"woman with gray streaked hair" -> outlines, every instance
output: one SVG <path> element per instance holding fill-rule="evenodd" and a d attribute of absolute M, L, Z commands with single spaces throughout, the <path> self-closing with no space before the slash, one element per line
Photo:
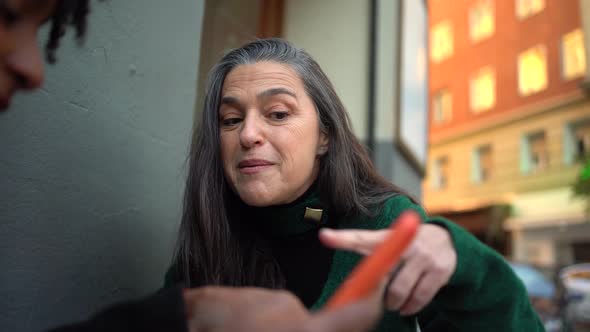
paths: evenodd
<path fill-rule="evenodd" d="M 504 331 L 542 331 L 542 325 L 528 302 L 524 288 L 503 259 L 458 226 L 441 218 L 429 218 L 416 202 L 378 174 L 365 150 L 354 135 L 345 109 L 328 78 L 308 53 L 281 39 L 261 39 L 228 52 L 210 72 L 200 126 L 195 133 L 190 154 L 183 215 L 173 265 L 166 276 L 167 284 L 181 283 L 189 287 L 208 285 L 256 286 L 292 290 L 309 309 L 321 307 L 359 260 L 359 254 L 367 254 L 388 235 L 386 228 L 405 210 L 415 210 L 425 220 L 411 246 L 404 254 L 404 263 L 385 290 L 385 306 L 389 311 L 376 330 L 414 331 L 418 319 L 423 330 L 444 326 L 453 330 Z M 334 250 L 344 249 L 358 253 Z M 340 229 L 329 231 L 325 227 Z"/>
<path fill-rule="evenodd" d="M 334 311 L 310 314 L 294 296 L 286 292 L 247 288 L 209 287 L 187 290 L 173 287 L 139 300 L 118 303 L 105 308 L 86 320 L 53 329 L 52 332 L 123 331 L 211 331 L 232 332 L 249 331 L 330 332 L 353 332 L 365 330 L 378 318 L 378 299 L 374 298 Z M 74 27 L 79 41 L 83 40 L 89 8 L 89 0 L 0 0 L 0 112 L 7 111 L 10 100 L 15 92 L 23 89 L 34 90 L 41 86 L 44 75 L 44 67 L 37 36 L 40 28 L 47 23 L 51 27 L 46 46 L 46 59 L 53 63 L 60 39 L 70 26 Z M 10 330 L 7 326 L 22 327 L 29 324 L 18 320 L 18 310 L 0 320 L 1 330 Z M 16 298 L 9 300 L 17 305 L 23 302 L 15 292 Z M 32 303 L 39 310 L 43 310 L 43 303 L 35 302 L 36 296 Z M 72 303 L 68 304 L 61 299 L 61 309 L 76 305 Z M 2 292 L 15 285 L 2 283 Z M 35 316 L 58 318 L 48 313 Z M 279 328 L 269 323 L 281 322 Z M 28 313 L 24 318 L 33 319 Z M 27 270 L 25 274 L 35 270 Z"/>

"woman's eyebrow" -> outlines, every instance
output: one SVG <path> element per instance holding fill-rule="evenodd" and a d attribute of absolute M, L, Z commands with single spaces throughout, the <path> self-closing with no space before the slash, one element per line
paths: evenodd
<path fill-rule="evenodd" d="M 288 95 L 294 98 L 297 98 L 297 94 L 286 88 L 278 87 L 280 88 L 271 88 L 261 92 L 257 94 L 257 98 L 261 99 L 266 98 L 277 95 L 284 94 Z M 223 96 L 221 99 L 221 105 L 227 105 L 234 106 L 238 107 L 242 105 L 241 101 L 236 97 L 232 96 Z"/>
<path fill-rule="evenodd" d="M 238 107 L 242 105 L 242 104 L 238 98 L 237 97 L 229 96 L 225 96 L 221 98 L 221 105 L 227 105 L 234 106 Z"/>
<path fill-rule="evenodd" d="M 290 90 L 285 88 L 280 87 L 278 88 L 271 88 L 259 93 L 257 96 L 260 100 L 260 98 L 265 98 L 270 97 L 275 95 L 284 94 L 297 98 L 296 94 Z"/>

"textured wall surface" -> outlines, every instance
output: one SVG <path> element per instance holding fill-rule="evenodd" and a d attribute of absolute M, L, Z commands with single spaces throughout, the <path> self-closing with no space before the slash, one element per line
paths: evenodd
<path fill-rule="evenodd" d="M 398 35 L 400 11 L 397 1 L 380 0 L 376 2 L 378 7 L 377 38 L 377 64 L 375 102 L 376 107 L 375 112 L 375 165 L 382 174 L 415 198 L 421 201 L 422 191 L 420 174 L 414 169 L 406 158 L 394 144 L 395 132 L 395 111 L 399 106 L 398 94 L 399 84 L 397 63 L 400 51 L 398 40 L 394 37 Z"/>
<path fill-rule="evenodd" d="M 200 37 L 204 0 L 177 0 L 172 7 L 165 2 L 152 0 L 94 1 L 87 40 L 80 49 L 68 34 L 58 52 L 58 64 L 48 67 L 44 89 L 32 94 L 19 96 L 8 113 L 0 116 L 0 331 L 34 331 L 86 317 L 92 312 L 112 302 L 148 294 L 161 286 L 165 270 L 170 260 L 175 234 L 179 221 L 187 150 L 193 119 Z M 43 43 L 48 29 L 40 35 Z"/>
<path fill-rule="evenodd" d="M 334 85 L 335 89 L 346 108 L 352 122 L 355 135 L 361 140 L 367 140 L 367 127 L 368 69 L 370 7 L 368 1 L 344 0 L 290 0 L 285 3 L 285 14 L 283 29 L 284 37 L 296 45 L 308 51 L 320 65 Z"/>
<path fill-rule="evenodd" d="M 285 16 L 283 29 L 286 39 L 307 50 L 320 65 L 330 79 L 349 114 L 356 136 L 363 142 L 367 142 L 368 82 L 369 57 L 370 9 L 369 2 L 348 0 L 344 1 L 336 1 L 288 0 L 286 4 Z M 396 1 L 383 0 L 377 2 L 378 9 L 377 26 L 377 71 L 375 79 L 375 145 L 374 150 L 375 164 L 381 174 L 417 198 L 421 196 L 421 177 L 394 145 L 394 111 L 397 101 L 397 70 L 395 63 L 397 56 L 397 29 L 399 13 Z"/>

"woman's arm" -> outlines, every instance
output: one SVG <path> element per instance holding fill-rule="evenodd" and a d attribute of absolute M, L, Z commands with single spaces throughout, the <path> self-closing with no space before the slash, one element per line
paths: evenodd
<path fill-rule="evenodd" d="M 381 305 L 378 294 L 358 302 L 333 311 L 322 311 L 310 314 L 294 295 L 288 292 L 255 288 L 205 287 L 183 291 L 177 287 L 162 290 L 146 299 L 116 304 L 97 314 L 89 320 L 51 330 L 51 332 L 124 332 L 140 332 L 159 331 L 182 332 L 204 331 L 217 332 L 262 332 L 266 331 L 281 332 L 357 332 L 368 331 L 377 321 L 381 314 Z"/>
<path fill-rule="evenodd" d="M 140 300 L 124 302 L 113 305 L 98 313 L 86 321 L 80 322 L 51 330 L 50 332 L 82 332 L 107 331 L 111 332 L 126 331 L 161 331 L 182 332 L 187 331 L 187 325 L 182 294 L 182 290 L 177 286 L 172 288 L 164 289 L 151 296 Z"/>
<path fill-rule="evenodd" d="M 428 222 L 445 228 L 450 234 L 457 253 L 457 267 L 448 284 L 441 289 L 432 302 L 431 307 L 442 316 L 433 321 L 446 321 L 460 331 L 544 331 L 543 325 L 530 303 L 525 287 L 501 255 L 482 243 L 467 231 L 455 223 L 440 217 L 428 218 Z"/>
<path fill-rule="evenodd" d="M 353 251 L 367 255 L 386 235 L 387 230 L 383 230 L 385 220 L 394 221 L 405 209 L 413 209 L 420 213 L 427 223 L 421 226 L 421 232 L 405 255 L 405 262 L 389 288 L 387 299 L 390 309 L 396 310 L 401 309 L 401 314 L 411 314 L 422 309 L 419 315 L 423 322 L 427 321 L 437 326 L 453 326 L 452 330 L 465 331 L 544 331 L 543 326 L 531 305 L 523 285 L 502 257 L 482 243 L 461 227 L 443 218 L 428 218 L 419 206 L 410 202 L 406 197 L 390 199 L 379 217 L 375 219 L 374 230 L 345 230 L 327 231 L 320 235 L 322 240 L 328 247 Z"/>

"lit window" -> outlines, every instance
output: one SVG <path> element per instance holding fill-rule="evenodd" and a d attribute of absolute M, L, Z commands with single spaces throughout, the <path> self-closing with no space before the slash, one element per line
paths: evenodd
<path fill-rule="evenodd" d="M 586 68 L 584 41 L 583 31 L 579 28 L 564 35 L 562 39 L 561 49 L 562 59 L 562 74 L 564 79 L 570 79 L 582 76 L 585 74 Z"/>
<path fill-rule="evenodd" d="M 515 0 L 516 10 L 516 14 L 518 18 L 523 19 L 533 15 L 543 10 L 545 6 L 545 0 Z"/>
<path fill-rule="evenodd" d="M 453 35 L 452 26 L 450 21 L 444 21 L 437 24 L 432 28 L 431 33 L 431 43 L 430 47 L 431 53 L 431 58 L 433 62 L 437 63 L 453 55 Z"/>
<path fill-rule="evenodd" d="M 530 135 L 525 135 L 521 144 L 521 172 L 526 174 L 527 173 L 535 172 L 547 169 L 549 166 L 549 154 L 545 132 L 538 132 Z"/>
<path fill-rule="evenodd" d="M 565 135 L 564 140 L 564 155 L 566 164 L 570 164 L 579 159 L 586 156 L 590 156 L 590 117 L 567 125 L 564 132 Z"/>
<path fill-rule="evenodd" d="M 472 163 L 471 174 L 472 182 L 476 183 L 480 183 L 488 181 L 491 175 L 492 169 L 492 150 L 490 145 L 486 145 L 475 149 L 472 155 Z"/>
<path fill-rule="evenodd" d="M 448 158 L 445 156 L 436 159 L 434 165 L 433 173 L 432 178 L 432 185 L 434 189 L 438 190 L 442 190 L 448 187 L 448 176 L 449 168 Z"/>
<path fill-rule="evenodd" d="M 449 91 L 445 89 L 438 92 L 433 96 L 433 115 L 434 123 L 439 124 L 449 122 L 452 118 L 452 96 Z"/>
<path fill-rule="evenodd" d="M 493 68 L 488 67 L 478 71 L 472 78 L 470 84 L 470 107 L 473 112 L 477 113 L 489 110 L 495 105 L 495 74 Z"/>
<path fill-rule="evenodd" d="M 475 42 L 484 39 L 493 35 L 495 30 L 494 11 L 493 3 L 490 0 L 484 1 L 479 0 L 470 10 L 469 16 L 470 32 L 470 36 L 471 40 Z"/>
<path fill-rule="evenodd" d="M 518 57 L 518 81 L 519 91 L 522 96 L 530 95 L 543 90 L 547 87 L 548 81 L 547 74 L 546 48 L 542 45 L 538 45 L 523 52 Z"/>

